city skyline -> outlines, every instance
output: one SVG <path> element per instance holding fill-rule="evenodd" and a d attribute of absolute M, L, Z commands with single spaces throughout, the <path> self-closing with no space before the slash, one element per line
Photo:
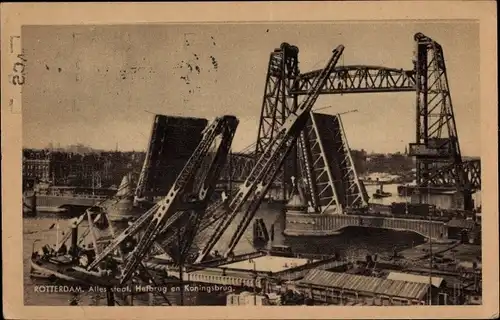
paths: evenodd
<path fill-rule="evenodd" d="M 53 149 L 58 150 L 62 150 L 76 147 L 81 146 L 81 147 L 90 149 L 94 152 L 122 152 L 126 153 L 131 152 L 140 153 L 144 153 L 148 150 L 144 149 L 140 150 L 130 150 L 122 149 L 118 147 L 114 149 L 96 149 L 91 146 L 81 144 L 83 145 L 72 145 L 52 147 L 48 146 L 41 148 L 22 147 L 23 149 L 44 150 L 49 150 Z M 403 151 L 388 152 L 382 153 L 384 152 L 378 152 L 375 150 L 355 149 L 351 148 L 351 151 L 365 152 L 367 156 L 378 155 L 407 155 L 407 148 Z M 479 156 L 463 156 L 464 159 L 479 159 Z M 234 151 L 237 153 L 239 151 Z"/>
<path fill-rule="evenodd" d="M 462 153 L 466 156 L 479 156 L 481 152 L 479 141 L 479 72 L 478 25 L 470 22 L 452 23 L 396 23 L 300 24 L 177 25 L 76 27 L 71 26 L 57 27 L 26 26 L 23 30 L 23 43 L 28 61 L 28 78 L 23 90 L 23 147 L 42 148 L 51 143 L 65 145 L 82 143 L 97 149 L 114 150 L 117 143 L 124 150 L 146 150 L 154 113 L 212 119 L 223 114 L 233 114 L 241 120 L 233 144 L 235 153 L 256 142 L 269 53 L 283 41 L 299 46 L 300 72 L 321 68 L 336 45 L 344 44 L 346 48 L 341 63 L 346 65 L 363 64 L 410 69 L 413 50 L 413 33 L 423 32 L 443 45 Z M 415 93 L 400 93 L 321 96 L 316 105 L 316 109 L 333 106 L 320 112 L 334 114 L 358 108 L 359 112 L 342 116 L 347 137 L 351 149 L 388 153 L 403 152 L 406 146 L 415 139 Z"/>
<path fill-rule="evenodd" d="M 90 145 L 81 144 L 65 145 L 59 145 L 55 146 L 50 144 L 46 146 L 38 148 L 36 147 L 23 146 L 23 149 L 44 150 L 61 150 L 74 148 L 79 147 L 99 152 L 112 152 L 116 151 L 121 152 L 146 152 L 148 148 L 139 149 L 135 150 L 135 149 L 130 150 L 128 149 L 123 149 L 117 144 L 114 149 L 99 149 L 94 147 Z M 376 152 L 376 150 L 370 150 L 372 151 L 361 149 L 351 149 L 352 150 L 357 150 L 355 151 L 365 152 L 368 154 L 383 154 L 385 153 Z M 404 154 L 406 150 L 398 151 L 386 153 L 384 154 Z"/>

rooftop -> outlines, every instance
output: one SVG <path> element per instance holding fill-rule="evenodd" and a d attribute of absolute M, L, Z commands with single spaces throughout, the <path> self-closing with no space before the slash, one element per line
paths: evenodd
<path fill-rule="evenodd" d="M 253 270 L 263 272 L 273 272 L 273 273 L 305 265 L 308 263 L 308 259 L 286 257 L 274 256 L 261 256 L 253 259 L 240 261 L 219 266 L 221 268 L 230 268 L 244 270 Z"/>
<path fill-rule="evenodd" d="M 405 273 L 394 272 L 390 272 L 387 277 L 387 279 L 404 281 L 420 283 L 427 284 L 429 283 L 429 277 L 427 276 L 413 274 Z M 440 287 L 443 281 L 443 278 L 437 277 L 432 277 L 432 285 L 435 287 Z"/>
<path fill-rule="evenodd" d="M 374 294 L 378 294 L 393 297 L 422 300 L 428 291 L 429 283 L 423 283 L 385 279 L 374 277 L 326 271 L 317 269 L 312 269 L 300 282 L 300 284 L 311 285 L 360 292 L 368 292 Z"/>

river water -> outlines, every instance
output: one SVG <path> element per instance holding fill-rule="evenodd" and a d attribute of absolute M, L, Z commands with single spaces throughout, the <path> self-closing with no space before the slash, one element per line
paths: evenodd
<path fill-rule="evenodd" d="M 402 197 L 398 196 L 398 192 L 397 190 L 398 184 L 384 184 L 383 188 L 384 192 L 389 192 L 393 195 L 386 198 L 376 199 L 371 196 L 379 187 L 376 185 L 366 185 L 367 192 L 370 197 L 370 202 L 377 204 L 389 205 L 393 202 L 403 202 L 410 201 L 410 197 Z M 481 192 L 480 190 L 472 195 L 476 207 L 481 206 Z"/>
<path fill-rule="evenodd" d="M 392 195 L 386 198 L 376 199 L 372 196 L 379 187 L 380 186 L 374 185 L 367 185 L 365 186 L 368 194 L 370 198 L 370 202 L 373 203 L 378 204 L 389 205 L 393 202 L 401 202 L 410 201 L 409 197 L 407 198 L 398 196 L 397 186 L 399 185 L 395 184 L 388 184 L 383 186 L 383 191 L 391 193 Z"/>

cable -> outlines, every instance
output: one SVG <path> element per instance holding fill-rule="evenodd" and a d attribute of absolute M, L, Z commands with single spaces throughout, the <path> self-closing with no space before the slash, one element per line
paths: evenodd
<path fill-rule="evenodd" d="M 318 61 L 311 67 L 310 71 L 311 70 L 315 70 L 315 68 L 321 64 L 321 65 L 325 65 L 327 60 L 328 59 L 323 59 Z"/>
<path fill-rule="evenodd" d="M 250 152 L 250 153 L 254 151 L 251 151 L 250 150 L 251 150 L 254 149 L 257 143 L 255 142 L 251 144 L 242 149 L 239 153 L 245 153 Z"/>

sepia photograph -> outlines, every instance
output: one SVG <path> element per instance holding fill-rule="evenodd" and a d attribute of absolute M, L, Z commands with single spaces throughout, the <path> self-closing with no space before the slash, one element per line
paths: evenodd
<path fill-rule="evenodd" d="M 296 306 L 333 307 L 385 307 L 484 306 L 483 271 L 485 260 L 482 183 L 485 150 L 489 148 L 481 130 L 482 125 L 481 24 L 476 20 L 411 20 L 353 21 L 289 21 L 44 24 L 22 24 L 18 38 L 11 38 L 11 51 L 17 62 L 9 75 L 10 84 L 21 89 L 21 131 L 22 187 L 19 210 L 8 214 L 22 216 L 22 302 L 24 306 L 72 307 L 169 306 L 266 307 Z M 498 216 L 497 204 L 485 214 Z"/>

